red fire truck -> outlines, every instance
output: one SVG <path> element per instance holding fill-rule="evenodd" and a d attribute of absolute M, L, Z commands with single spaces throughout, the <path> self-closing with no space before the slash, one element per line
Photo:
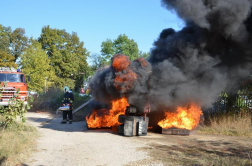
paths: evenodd
<path fill-rule="evenodd" d="M 27 90 L 27 85 L 26 81 L 25 76 L 19 69 L 10 68 L 6 67 L 0 67 L 0 84 L 1 82 L 0 89 L 0 105 L 5 106 L 6 106 L 11 102 L 9 102 L 11 98 L 16 97 L 21 100 L 23 100 L 25 105 L 27 104 L 27 98 L 29 94 Z"/>

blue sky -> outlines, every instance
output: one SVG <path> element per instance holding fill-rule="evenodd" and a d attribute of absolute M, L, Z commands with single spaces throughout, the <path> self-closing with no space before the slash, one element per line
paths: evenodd
<path fill-rule="evenodd" d="M 91 54 L 98 53 L 99 55 L 101 48 L 101 43 L 107 39 L 116 39 L 121 34 L 126 34 L 129 38 L 134 40 L 138 44 L 139 50 L 146 52 L 150 51 L 153 43 L 157 38 L 162 30 L 170 27 L 178 30 L 183 27 L 183 22 L 173 13 L 161 6 L 161 0 L 94 0 L 16 0 L 1 0 L 0 23 L 4 26 L 10 26 L 13 30 L 19 27 L 25 29 L 26 35 L 28 37 L 38 38 L 40 36 L 42 27 L 49 25 L 51 28 L 64 29 L 69 33 L 76 32 L 80 39 L 80 41 L 84 41 L 84 45 Z"/>

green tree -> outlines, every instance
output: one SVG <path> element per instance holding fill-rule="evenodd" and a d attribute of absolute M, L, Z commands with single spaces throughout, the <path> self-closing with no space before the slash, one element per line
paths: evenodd
<path fill-rule="evenodd" d="M 22 54 L 26 46 L 27 48 L 28 44 L 28 39 L 25 35 L 25 30 L 21 28 L 18 28 L 16 29 L 11 33 L 10 38 L 10 42 L 11 52 L 12 54 L 15 58 L 15 60 Z"/>
<path fill-rule="evenodd" d="M 0 67 L 15 67 L 13 68 L 17 67 L 17 64 L 15 64 L 15 58 L 10 54 L 5 51 L 4 51 L 0 49 Z"/>
<path fill-rule="evenodd" d="M 5 27 L 0 24 L 0 50 L 1 50 L 7 53 L 11 53 L 9 48 L 10 44 L 10 40 L 11 28 L 9 27 Z"/>
<path fill-rule="evenodd" d="M 48 26 L 42 27 L 42 32 L 38 40 L 42 44 L 42 48 L 46 51 L 48 56 L 50 59 L 50 64 L 54 69 L 56 74 L 55 85 L 61 88 L 67 84 L 70 88 L 79 87 L 82 82 L 84 77 L 84 73 L 88 70 L 88 65 L 86 60 L 90 53 L 84 47 L 84 43 L 79 41 L 79 38 L 75 32 L 71 34 L 67 33 L 65 30 L 53 29 Z"/>
<path fill-rule="evenodd" d="M 4 58 L 5 57 L 8 57 L 5 55 L 11 56 L 15 57 L 13 58 L 8 58 L 8 60 L 12 60 L 15 62 L 22 53 L 26 46 L 27 46 L 27 42 L 28 40 L 26 36 L 25 35 L 25 30 L 21 28 L 18 28 L 13 31 L 12 31 L 10 27 L 5 27 L 0 24 L 0 46 L 1 54 L 5 54 Z M 9 63 L 9 61 L 6 61 L 6 63 Z M 4 65 L 7 66 L 8 66 L 8 64 Z"/>
<path fill-rule="evenodd" d="M 109 65 L 109 64 L 106 60 L 106 58 L 98 54 L 92 54 L 90 58 L 91 58 L 91 66 L 92 70 L 99 70 L 97 69 L 107 66 L 105 65 Z"/>
<path fill-rule="evenodd" d="M 52 86 L 55 76 L 53 68 L 50 64 L 50 60 L 45 50 L 43 50 L 41 44 L 37 41 L 33 39 L 30 39 L 30 44 L 28 47 L 21 56 L 20 66 L 21 64 L 23 71 L 23 72 L 31 78 L 31 82 L 28 85 L 28 89 L 31 90 L 39 92 L 43 92 L 45 85 L 45 78 L 47 78 L 47 85 L 48 87 Z"/>
<path fill-rule="evenodd" d="M 104 59 L 109 59 L 116 53 L 114 45 L 114 42 L 110 39 L 105 40 L 107 41 L 102 42 L 101 48 L 102 46 L 101 53 Z"/>
<path fill-rule="evenodd" d="M 123 35 L 119 35 L 118 38 L 113 41 L 110 39 L 105 40 L 107 41 L 102 42 L 101 48 L 102 46 L 101 53 L 104 59 L 106 59 L 107 62 L 110 62 L 110 60 L 114 54 L 119 54 L 117 53 L 123 54 L 129 56 L 130 60 L 133 60 L 139 57 L 139 51 L 137 43 L 132 39 L 129 39 L 124 33 Z"/>
<path fill-rule="evenodd" d="M 150 53 L 149 52 L 145 52 L 139 51 L 139 57 L 147 58 L 150 57 Z"/>
<path fill-rule="evenodd" d="M 9 49 L 10 44 L 10 40 L 11 28 L 9 27 L 5 27 L 0 24 L 0 68 L 1 66 L 10 67 L 17 67 L 17 65 L 15 63 L 15 58 L 12 56 L 10 48 Z"/>

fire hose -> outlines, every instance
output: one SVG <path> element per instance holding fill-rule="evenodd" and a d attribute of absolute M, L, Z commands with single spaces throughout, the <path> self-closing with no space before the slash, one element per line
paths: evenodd
<path fill-rule="evenodd" d="M 54 119 L 55 119 L 55 118 L 57 115 L 60 109 L 60 106 L 56 111 L 56 112 L 53 118 L 50 119 L 44 122 L 41 123 L 43 124 L 48 123 Z"/>
<path fill-rule="evenodd" d="M 55 119 L 59 111 L 63 111 L 70 110 L 69 106 L 62 106 L 64 107 L 60 107 L 57 109 L 55 114 L 54 117 L 42 123 L 43 124 L 48 123 L 54 119 Z M 77 112 L 82 108 L 84 107 L 90 102 L 94 100 L 94 98 L 92 98 L 90 99 L 77 108 L 78 109 L 73 109 L 72 115 L 73 114 Z"/>

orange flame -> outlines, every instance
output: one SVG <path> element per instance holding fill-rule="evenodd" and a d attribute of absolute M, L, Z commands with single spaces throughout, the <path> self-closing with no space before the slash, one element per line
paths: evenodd
<path fill-rule="evenodd" d="M 158 124 L 160 127 L 168 129 L 169 128 L 173 127 L 185 129 L 191 130 L 195 128 L 198 124 L 200 120 L 200 115 L 202 115 L 202 112 L 200 107 L 193 103 L 188 106 L 190 107 L 178 107 L 175 113 L 171 112 L 165 112 L 165 114 L 166 118 L 158 122 Z"/>
<path fill-rule="evenodd" d="M 121 54 L 118 54 L 114 56 L 113 59 L 112 66 L 117 72 L 120 71 L 124 70 L 131 64 L 131 60 L 130 62 L 129 57 Z"/>
<path fill-rule="evenodd" d="M 114 81 L 114 85 L 117 90 L 123 92 L 130 90 L 133 86 L 134 80 L 137 79 L 137 74 L 134 72 L 132 70 L 129 66 L 130 66 L 132 62 L 129 59 L 129 57 L 121 54 L 118 54 L 113 57 L 112 67 L 116 70 L 116 77 Z"/>
<path fill-rule="evenodd" d="M 99 114 L 98 111 L 93 111 L 93 113 L 88 117 L 90 118 L 86 117 L 86 120 L 89 128 L 94 128 L 109 127 L 120 124 L 118 121 L 118 119 L 119 115 L 124 114 L 127 106 L 129 106 L 128 102 L 126 98 L 122 98 L 114 101 L 112 101 L 112 107 L 107 113 L 107 110 L 105 109 L 103 109 L 99 112 L 103 115 L 99 116 L 97 115 Z"/>
<path fill-rule="evenodd" d="M 114 85 L 117 90 L 121 91 L 125 92 L 123 91 L 129 90 L 134 86 L 132 86 L 134 82 L 134 81 L 137 77 L 137 74 L 130 70 L 128 70 L 127 73 L 126 73 L 122 75 L 118 74 L 118 76 L 117 74 L 115 80 Z"/>

